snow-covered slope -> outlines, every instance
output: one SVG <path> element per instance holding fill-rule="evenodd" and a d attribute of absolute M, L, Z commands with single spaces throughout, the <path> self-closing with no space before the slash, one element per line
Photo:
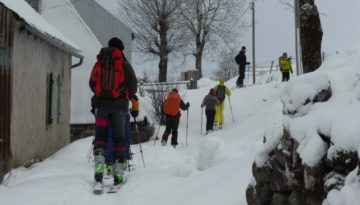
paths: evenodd
<path fill-rule="evenodd" d="M 161 147 L 159 142 L 154 146 L 152 141 L 143 144 L 146 168 L 143 168 L 138 145 L 132 146 L 132 150 L 135 154 L 136 170 L 131 174 L 127 183 L 116 195 L 93 196 L 91 189 L 93 178 L 93 166 L 88 160 L 92 138 L 81 140 L 70 145 L 42 163 L 37 164 L 29 169 L 20 168 L 13 171 L 8 186 L 0 186 L 0 205 L 31 204 L 35 205 L 50 204 L 72 204 L 87 205 L 103 203 L 108 204 L 141 205 L 182 204 L 230 204 L 246 204 L 245 195 L 245 189 L 251 177 L 251 165 L 254 159 L 255 149 L 260 143 L 266 129 L 277 124 L 281 124 L 281 103 L 279 99 L 279 91 L 282 84 L 272 84 L 243 89 L 234 89 L 235 79 L 227 84 L 233 89 L 231 101 L 235 119 L 235 123 L 232 122 L 228 100 L 225 105 L 225 124 L 223 130 L 204 136 L 200 136 L 201 118 L 201 110 L 200 106 L 202 99 L 217 82 L 204 79 L 199 82 L 202 87 L 197 90 L 181 91 L 186 101 L 190 101 L 188 145 L 185 145 L 186 121 L 186 111 L 182 114 L 179 132 L 179 145 L 176 150 L 169 146 Z M 163 132 L 165 127 L 161 127 L 160 136 Z M 205 127 L 205 115 L 202 126 Z"/>
<path fill-rule="evenodd" d="M 263 137 L 268 136 L 266 146 L 274 145 L 282 133 L 283 123 L 283 105 L 281 100 L 285 103 L 302 98 L 296 95 L 290 95 L 289 100 L 284 98 L 284 94 L 290 89 L 293 93 L 296 87 L 292 81 L 285 83 L 276 82 L 239 89 L 234 88 L 236 79 L 225 82 L 232 89 L 231 101 L 235 122 L 233 122 L 228 99 L 225 105 L 225 124 L 223 130 L 214 132 L 204 136 L 200 135 L 201 121 L 201 110 L 200 105 L 203 98 L 216 83 L 203 78 L 199 83 L 201 89 L 195 90 L 184 90 L 180 92 L 186 101 L 190 102 L 189 120 L 188 145 L 186 145 L 186 111 L 182 114 L 179 132 L 179 146 L 175 150 L 171 146 L 161 147 L 159 141 L 155 145 L 153 140 L 142 145 L 146 165 L 146 169 L 143 167 L 138 145 L 132 146 L 136 170 L 130 174 L 128 181 L 117 194 L 111 195 L 94 196 L 91 191 L 93 179 L 93 163 L 88 161 L 91 145 L 92 137 L 74 142 L 45 161 L 35 165 L 28 169 L 22 168 L 17 169 L 12 172 L 7 186 L 0 186 L 0 205 L 8 205 L 27 204 L 34 205 L 57 204 L 67 204 L 90 205 L 95 204 L 150 205 L 203 205 L 216 205 L 220 204 L 233 205 L 246 205 L 245 191 L 252 177 L 251 168 L 257 154 L 263 152 Z M 359 50 L 352 50 L 347 53 L 331 57 L 322 67 L 319 72 L 323 73 L 333 83 L 334 99 L 329 101 L 329 105 L 321 109 L 319 105 L 303 112 L 325 112 L 334 113 L 340 107 L 348 117 L 345 123 L 333 125 L 331 131 L 339 131 L 343 139 L 354 139 L 350 148 L 358 146 L 358 139 L 352 137 L 360 134 L 355 127 L 360 96 L 358 71 L 360 55 Z M 357 180 L 356 170 L 348 176 L 345 187 L 340 191 L 331 192 L 328 199 L 330 205 L 337 204 L 335 199 L 343 199 L 341 204 L 353 204 L 344 200 L 348 195 L 352 200 L 358 196 L 360 184 Z M 314 123 L 313 128 L 317 128 L 316 124 L 321 125 L 322 120 L 310 119 Z M 341 148 L 345 148 L 347 143 L 335 143 Z M 354 112 L 350 112 L 345 106 L 350 106 Z M 311 144 L 305 144 L 302 148 L 308 147 L 312 148 Z M 303 139 L 308 136 L 304 133 L 300 133 Z M 159 137 L 163 132 L 165 127 L 161 127 Z M 300 78 L 307 78 L 315 73 Z M 205 122 L 204 116 L 203 123 L 204 128 Z M 306 88 L 311 87 L 308 83 Z"/>

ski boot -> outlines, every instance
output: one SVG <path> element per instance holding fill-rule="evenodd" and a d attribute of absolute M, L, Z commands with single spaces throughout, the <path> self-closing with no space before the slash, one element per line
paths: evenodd
<path fill-rule="evenodd" d="M 161 143 L 162 146 L 166 146 L 167 142 L 168 141 L 162 140 Z"/>
<path fill-rule="evenodd" d="M 94 174 L 95 181 L 93 189 L 94 194 L 102 194 L 103 192 L 103 178 L 105 165 L 105 158 L 104 151 L 100 149 L 94 151 L 95 161 L 95 176 Z"/>
<path fill-rule="evenodd" d="M 109 176 L 111 176 L 113 171 L 113 168 L 111 164 L 107 164 L 109 165 L 106 165 L 106 169 L 108 177 Z"/>
<path fill-rule="evenodd" d="M 216 123 L 214 123 L 213 129 L 216 130 L 218 130 L 218 124 Z"/>
<path fill-rule="evenodd" d="M 96 150 L 94 151 L 95 165 L 95 181 L 98 182 L 102 182 L 105 166 L 105 156 L 103 151 L 102 149 L 100 150 Z"/>

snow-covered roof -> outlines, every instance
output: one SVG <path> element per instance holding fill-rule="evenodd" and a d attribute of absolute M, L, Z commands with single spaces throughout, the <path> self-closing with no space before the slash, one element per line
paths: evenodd
<path fill-rule="evenodd" d="M 74 52 L 80 51 L 80 48 L 74 43 L 66 37 L 47 21 L 41 16 L 27 3 L 23 0 L 0 0 L 1 5 L 2 4 L 10 10 L 17 14 L 22 20 L 32 28 L 36 30 L 30 30 L 36 33 L 39 32 L 44 35 L 47 36 L 46 40 L 51 40 L 61 44 L 63 43 L 67 45 L 59 45 L 62 47 L 70 47 L 69 49 Z"/>

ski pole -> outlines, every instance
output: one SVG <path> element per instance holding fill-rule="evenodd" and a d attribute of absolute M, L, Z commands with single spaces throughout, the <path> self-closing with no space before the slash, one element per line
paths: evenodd
<path fill-rule="evenodd" d="M 202 136 L 202 132 L 203 118 L 203 108 L 202 106 L 201 113 L 201 134 Z"/>
<path fill-rule="evenodd" d="M 95 137 L 92 138 L 92 142 L 90 148 L 90 149 L 87 156 L 88 160 L 88 164 L 89 163 L 92 157 L 93 146 L 94 144 L 93 145 L 95 138 Z"/>
<path fill-rule="evenodd" d="M 230 110 L 232 115 L 233 123 L 235 123 L 234 115 L 233 114 L 232 107 L 230 99 L 230 95 L 228 98 L 230 106 Z"/>
<path fill-rule="evenodd" d="M 155 145 L 157 140 L 158 140 L 158 135 L 161 125 L 161 123 L 159 123 L 159 124 L 156 135 L 155 140 L 153 145 Z"/>
<path fill-rule="evenodd" d="M 248 66 L 248 72 L 247 85 L 250 86 L 250 66 Z"/>
<path fill-rule="evenodd" d="M 138 143 L 139 143 L 140 150 L 142 157 L 143 165 L 145 169 L 145 164 L 144 159 L 143 152 L 140 139 L 139 137 L 139 133 L 137 125 L 136 118 L 134 117 L 135 128 L 136 130 Z"/>
<path fill-rule="evenodd" d="M 189 114 L 189 109 L 188 111 L 189 107 L 187 110 L 187 118 L 186 131 L 186 145 L 188 145 L 188 120 L 189 116 L 188 118 Z"/>

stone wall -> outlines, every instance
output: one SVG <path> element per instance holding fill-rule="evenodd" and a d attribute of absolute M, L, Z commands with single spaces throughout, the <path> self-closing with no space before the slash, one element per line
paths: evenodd
<path fill-rule="evenodd" d="M 95 124 L 71 124 L 71 142 L 76 141 L 76 140 L 95 135 Z"/>
<path fill-rule="evenodd" d="M 283 134 L 281 139 L 279 145 L 268 153 L 268 159 L 263 166 L 259 167 L 254 162 L 252 170 L 255 182 L 249 185 L 246 194 L 248 205 L 321 205 L 326 197 L 328 192 L 333 189 L 341 189 L 344 185 L 345 177 L 358 166 L 360 167 L 358 153 L 354 152 L 345 152 L 337 153 L 331 157 L 324 156 L 315 166 L 309 166 L 304 163 L 297 152 L 299 144 L 290 134 L 289 131 L 284 128 Z M 327 89 L 320 92 L 312 99 L 308 99 L 304 104 L 323 102 L 327 101 L 332 95 L 331 86 Z M 318 133 L 328 150 L 332 144 L 330 136 Z M 291 111 L 283 110 L 284 115 L 291 117 L 296 117 L 296 111 Z"/>

